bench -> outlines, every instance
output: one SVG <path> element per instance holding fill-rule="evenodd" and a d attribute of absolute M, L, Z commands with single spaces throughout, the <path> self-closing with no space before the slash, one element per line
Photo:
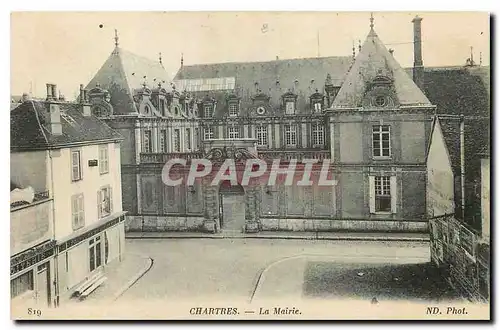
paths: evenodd
<path fill-rule="evenodd" d="M 90 286 L 81 293 L 79 297 L 80 299 L 84 299 L 90 294 L 94 291 L 108 279 L 104 276 L 103 276 L 101 277 L 100 277 Z"/>
<path fill-rule="evenodd" d="M 96 273 L 81 284 L 74 290 L 73 296 L 79 297 L 82 299 L 86 297 L 106 281 L 107 278 L 101 273 Z"/>

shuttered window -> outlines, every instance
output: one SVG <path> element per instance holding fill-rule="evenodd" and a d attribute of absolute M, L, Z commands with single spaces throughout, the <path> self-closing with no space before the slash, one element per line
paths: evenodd
<path fill-rule="evenodd" d="M 397 193 L 396 176 L 369 176 L 370 202 L 370 213 L 397 213 Z"/>

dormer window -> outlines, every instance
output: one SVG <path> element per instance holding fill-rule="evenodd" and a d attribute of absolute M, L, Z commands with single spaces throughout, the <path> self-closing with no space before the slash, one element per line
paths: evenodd
<path fill-rule="evenodd" d="M 160 111 L 162 116 L 166 116 L 166 103 L 165 99 L 160 99 L 159 103 L 160 105 Z"/>
<path fill-rule="evenodd" d="M 146 115 L 149 115 L 150 113 L 150 107 L 149 106 L 145 106 L 144 111 Z"/>
<path fill-rule="evenodd" d="M 321 102 L 318 102 L 314 103 L 314 111 L 317 112 L 321 112 L 322 110 L 322 106 Z"/>
<path fill-rule="evenodd" d="M 205 104 L 204 107 L 204 116 L 205 118 L 209 118 L 213 117 L 213 104 Z"/>
<path fill-rule="evenodd" d="M 295 102 L 293 101 L 286 101 L 285 106 L 286 104 L 285 112 L 287 115 L 291 115 L 295 114 Z"/>
<path fill-rule="evenodd" d="M 230 103 L 229 106 L 229 116 L 233 117 L 238 115 L 239 105 L 238 103 Z"/>

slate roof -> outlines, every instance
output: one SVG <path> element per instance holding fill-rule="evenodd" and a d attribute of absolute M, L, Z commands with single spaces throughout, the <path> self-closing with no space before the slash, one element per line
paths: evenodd
<path fill-rule="evenodd" d="M 50 109 L 49 102 L 41 101 L 26 101 L 15 109 L 10 112 L 11 138 L 11 151 L 30 150 L 41 150 L 64 147 L 76 144 L 86 143 L 89 144 L 106 141 L 115 141 L 122 140 L 123 137 L 103 122 L 93 116 L 84 117 L 81 110 L 82 105 L 77 103 L 72 103 L 58 102 L 60 107 L 61 115 L 62 135 L 54 135 L 50 133 Z"/>
<path fill-rule="evenodd" d="M 261 62 L 237 62 L 193 65 L 181 67 L 175 76 L 174 81 L 193 79 L 203 79 L 229 77 L 235 78 L 235 84 L 234 93 L 241 98 L 241 111 L 249 111 L 252 107 L 252 98 L 260 93 L 269 97 L 269 113 L 277 112 L 281 102 L 281 96 L 290 91 L 297 95 L 297 101 L 296 112 L 307 111 L 310 96 L 316 92 L 323 93 L 326 77 L 330 74 L 332 84 L 338 89 L 341 85 L 349 68 L 352 64 L 352 56 L 337 56 L 335 57 L 325 57 L 294 59 L 285 59 Z M 232 94 L 234 90 L 207 91 L 189 92 L 197 98 L 209 97 L 216 100 L 219 105 L 224 105 L 227 97 Z M 222 106 L 217 106 L 214 117 L 220 117 L 227 110 Z M 248 113 L 240 113 L 241 116 Z"/>
<path fill-rule="evenodd" d="M 396 95 L 401 105 L 421 105 L 432 106 L 429 100 L 408 75 L 404 69 L 400 66 L 381 41 L 372 27 L 356 58 L 344 82 L 333 103 L 333 107 L 356 107 L 360 105 L 368 83 L 374 79 L 377 75 L 382 75 L 387 76 L 393 79 Z"/>
<path fill-rule="evenodd" d="M 94 88 L 99 84 L 102 89 L 109 90 L 114 114 L 121 114 L 138 113 L 138 110 L 133 98 L 134 94 L 134 90 L 142 88 L 145 81 L 150 88 L 157 87 L 158 83 L 162 83 L 162 87 L 169 90 L 171 78 L 162 65 L 158 62 L 129 52 L 119 47 L 116 47 L 102 66 L 85 88 L 89 90 Z"/>

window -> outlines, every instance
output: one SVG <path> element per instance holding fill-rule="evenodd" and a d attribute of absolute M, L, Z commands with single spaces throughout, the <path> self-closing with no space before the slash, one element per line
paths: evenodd
<path fill-rule="evenodd" d="M 11 280 L 11 298 L 17 297 L 18 296 L 26 292 L 35 290 L 34 289 L 34 282 L 33 271 L 29 271 Z"/>
<path fill-rule="evenodd" d="M 257 139 L 257 145 L 263 147 L 268 147 L 268 130 L 267 126 L 262 126 L 257 126 L 256 129 L 256 133 L 255 135 Z"/>
<path fill-rule="evenodd" d="M 162 116 L 166 116 L 166 106 L 165 102 L 166 103 L 165 99 L 161 98 L 163 99 L 160 99 L 159 104 L 160 102 L 160 111 Z"/>
<path fill-rule="evenodd" d="M 285 142 L 286 146 L 296 146 L 297 142 L 296 126 L 294 125 L 284 125 L 285 131 Z"/>
<path fill-rule="evenodd" d="M 151 134 L 151 130 L 145 130 L 144 133 L 144 139 L 143 150 L 145 153 L 149 153 L 152 152 L 152 143 Z"/>
<path fill-rule="evenodd" d="M 229 106 L 229 116 L 237 116 L 238 112 L 238 103 L 230 103 Z"/>
<path fill-rule="evenodd" d="M 229 139 L 238 139 L 240 135 L 240 130 L 238 126 L 229 126 L 228 129 L 228 135 Z"/>
<path fill-rule="evenodd" d="M 195 129 L 195 136 L 194 145 L 194 149 L 198 149 L 199 147 L 200 140 L 199 129 L 197 126 Z"/>
<path fill-rule="evenodd" d="M 73 230 L 76 230 L 83 227 L 85 223 L 84 202 L 84 197 L 83 193 L 81 194 L 74 195 L 71 197 L 72 225 Z"/>
<path fill-rule="evenodd" d="M 391 212 L 391 197 L 390 180 L 390 176 L 375 176 L 375 212 Z"/>
<path fill-rule="evenodd" d="M 166 152 L 166 144 L 167 136 L 165 128 L 160 131 L 160 137 L 159 146 L 160 152 Z"/>
<path fill-rule="evenodd" d="M 204 128 L 204 140 L 214 139 L 214 130 L 213 126 L 209 126 Z"/>
<path fill-rule="evenodd" d="M 320 123 L 313 123 L 312 126 L 312 142 L 313 146 L 323 146 L 324 144 L 324 126 Z"/>
<path fill-rule="evenodd" d="M 107 186 L 100 189 L 97 194 L 98 194 L 98 217 L 101 218 L 105 217 L 111 214 L 112 212 L 112 192 L 111 187 Z"/>
<path fill-rule="evenodd" d="M 96 269 L 102 265 L 102 255 L 101 242 L 101 238 L 102 237 L 98 236 L 94 238 L 89 240 L 89 267 L 91 272 Z"/>
<path fill-rule="evenodd" d="M 370 196 L 369 207 L 370 205 L 370 213 L 377 213 L 388 214 L 397 212 L 397 193 L 396 176 L 386 176 L 383 175 L 379 176 L 369 176 Z"/>
<path fill-rule="evenodd" d="M 372 136 L 373 144 L 373 157 L 391 157 L 390 146 L 390 125 L 379 125 L 377 126 L 373 126 L 373 132 Z"/>
<path fill-rule="evenodd" d="M 382 96 L 377 96 L 375 100 L 375 102 L 376 106 L 380 107 L 384 107 L 387 103 L 386 97 Z"/>
<path fill-rule="evenodd" d="M 175 129 L 174 131 L 173 142 L 173 146 L 174 152 L 180 152 L 180 131 L 179 129 Z"/>
<path fill-rule="evenodd" d="M 191 150 L 192 146 L 191 139 L 191 130 L 190 128 L 186 128 L 185 132 L 186 146 L 187 150 Z"/>
<path fill-rule="evenodd" d="M 213 105 L 211 104 L 207 104 L 205 105 L 204 106 L 204 117 L 208 118 L 213 117 Z"/>
<path fill-rule="evenodd" d="M 318 102 L 314 103 L 314 108 L 315 112 L 321 112 L 322 108 L 322 106 L 321 102 Z"/>
<path fill-rule="evenodd" d="M 109 161 L 108 146 L 107 144 L 105 145 L 100 145 L 99 148 L 99 168 L 100 174 L 104 174 L 109 172 Z"/>
<path fill-rule="evenodd" d="M 77 181 L 82 179 L 81 161 L 80 156 L 80 151 L 72 151 L 72 157 L 71 161 L 72 167 L 72 181 Z"/>
<path fill-rule="evenodd" d="M 294 114 L 295 112 L 295 102 L 293 101 L 287 101 L 286 104 L 286 113 L 287 115 Z"/>

